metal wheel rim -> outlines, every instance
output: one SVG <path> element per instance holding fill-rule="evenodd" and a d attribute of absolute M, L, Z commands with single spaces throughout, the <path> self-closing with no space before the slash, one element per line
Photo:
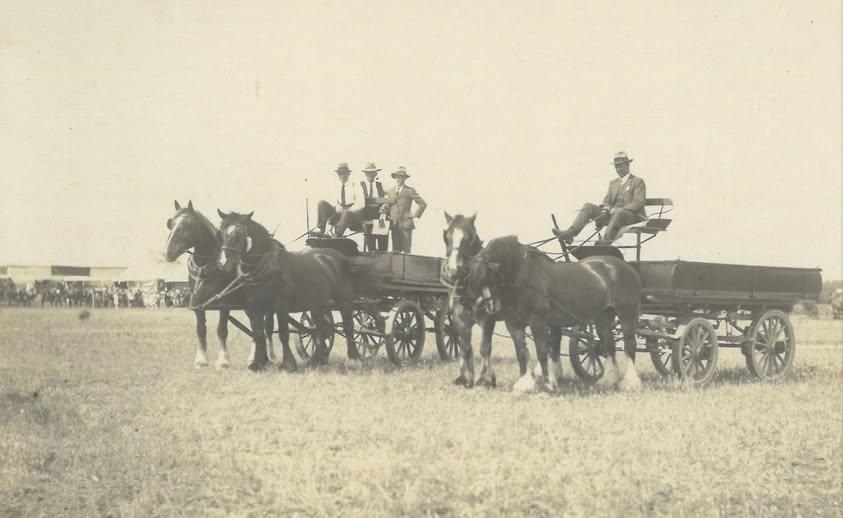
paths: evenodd
<path fill-rule="evenodd" d="M 447 312 L 444 317 L 442 323 L 442 332 L 445 340 L 444 349 L 449 359 L 457 359 L 460 351 L 459 336 L 455 331 L 453 324 L 452 316 L 450 312 Z"/>
<path fill-rule="evenodd" d="M 417 355 L 419 330 L 424 331 L 423 324 L 419 322 L 415 311 L 410 308 L 407 308 L 395 314 L 395 320 L 393 326 L 393 333 L 395 344 L 395 351 L 398 358 L 402 361 L 406 361 L 412 359 Z"/>
<path fill-rule="evenodd" d="M 595 336 L 595 325 L 589 324 L 585 332 L 591 335 L 590 339 L 575 337 L 571 338 L 575 346 L 576 352 L 572 351 L 571 360 L 578 374 L 588 382 L 595 382 L 601 378 L 604 373 L 603 359 L 598 349 L 599 340 Z"/>
<path fill-rule="evenodd" d="M 361 332 L 364 328 L 383 332 L 383 327 L 379 322 L 375 315 L 366 310 L 356 310 L 353 312 L 354 334 L 354 339 L 358 348 L 358 352 L 362 359 L 366 359 L 375 356 L 383 342 L 384 337 Z"/>
<path fill-rule="evenodd" d="M 763 379 L 774 380 L 783 377 L 791 365 L 795 348 L 795 338 L 792 328 L 784 315 L 776 313 L 762 318 L 755 327 L 750 352 L 756 375 Z"/>
<path fill-rule="evenodd" d="M 299 332 L 301 344 L 300 354 L 305 359 L 311 358 L 315 347 L 314 337 L 315 333 L 315 326 L 310 312 L 303 312 L 299 321 L 301 328 Z M 328 355 L 332 351 L 334 339 L 333 330 L 326 339 L 326 347 Z M 333 328 L 333 321 L 329 320 L 332 330 Z"/>
<path fill-rule="evenodd" d="M 679 342 L 677 357 L 680 375 L 685 379 L 698 383 L 702 383 L 710 379 L 717 361 L 717 346 L 716 335 L 711 327 L 704 322 L 696 322 L 688 327 Z"/>

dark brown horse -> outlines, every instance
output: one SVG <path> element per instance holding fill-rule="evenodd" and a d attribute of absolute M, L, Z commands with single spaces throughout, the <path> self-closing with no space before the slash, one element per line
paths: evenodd
<path fill-rule="evenodd" d="M 454 324 L 460 335 L 460 374 L 453 382 L 471 389 L 475 383 L 473 348 L 471 341 L 472 329 L 475 323 L 482 328 L 480 350 L 482 361 L 480 376 L 476 381 L 476 385 L 496 387 L 496 376 L 490 361 L 493 333 L 497 321 L 503 320 L 513 340 L 520 369 L 520 377 L 514 388 L 523 391 L 533 391 L 536 387 L 536 383 L 529 368 L 529 352 L 527 348 L 524 329 L 515 325 L 507 319 L 499 300 L 492 298 L 487 289 L 486 294 L 473 292 L 468 285 L 469 268 L 471 260 L 483 250 L 483 243 L 478 234 L 475 226 L 476 214 L 469 217 L 460 215 L 452 216 L 445 212 L 447 227 L 442 234 L 446 247 L 446 258 L 441 277 L 443 281 L 451 287 L 450 300 Z M 489 302 L 492 306 L 486 307 Z"/>
<path fill-rule="evenodd" d="M 612 329 L 616 317 L 619 321 L 623 334 L 627 363 L 621 389 L 640 389 L 640 381 L 634 365 L 636 346 L 635 332 L 640 309 L 641 282 L 637 272 L 623 260 L 606 256 L 594 256 L 577 263 L 555 262 L 536 249 L 523 245 L 513 236 L 491 240 L 486 247 L 470 260 L 465 290 L 468 296 L 481 298 L 480 307 L 500 311 L 506 320 L 508 328 L 518 329 L 513 338 L 516 342 L 524 340 L 524 329 L 529 325 L 532 333 L 543 375 L 549 381 L 551 390 L 556 390 L 557 373 L 548 376 L 547 359 L 547 344 L 550 330 L 579 326 L 594 322 L 604 353 L 610 357 L 615 371 L 619 371 L 615 353 L 615 347 Z M 552 335 L 551 353 L 556 368 L 559 364 L 559 341 Z M 525 347 L 517 344 L 519 350 Z"/>
<path fill-rule="evenodd" d="M 167 220 L 167 227 L 170 231 L 165 248 L 165 256 L 168 261 L 173 262 L 185 253 L 192 253 L 188 262 L 189 285 L 191 292 L 190 306 L 194 308 L 223 290 L 233 280 L 234 275 L 216 266 L 221 246 L 216 227 L 200 212 L 194 209 L 191 200 L 185 208 L 175 201 L 175 214 Z M 245 300 L 241 293 L 232 293 L 214 305 L 221 308 L 217 331 L 220 344 L 220 350 L 215 366 L 219 368 L 226 368 L 230 366 L 227 348 L 229 308 L 240 309 L 245 307 Z M 193 367 L 199 368 L 208 366 L 206 330 L 206 314 L 204 309 L 194 309 L 198 344 Z M 271 318 L 265 333 L 271 338 L 267 343 L 267 354 L 270 359 L 274 359 L 271 337 L 273 329 Z"/>
<path fill-rule="evenodd" d="M 316 347 L 310 363 L 317 365 L 327 363 L 325 340 L 332 331 L 326 317 L 333 307 L 339 308 L 342 314 L 349 360 L 358 360 L 358 354 L 353 338 L 353 324 L 350 305 L 353 295 L 347 258 L 339 251 L 327 248 L 313 249 L 300 253 L 289 252 L 273 239 L 264 227 L 252 219 L 252 214 L 225 213 L 218 211 L 222 221 L 220 228 L 222 244 L 218 265 L 232 273 L 237 272 L 235 287 L 239 285 L 250 311 L 249 316 L 257 345 L 249 370 L 260 371 L 265 367 L 268 360 L 265 353 L 263 332 L 265 315 L 269 312 L 276 313 L 282 347 L 282 369 L 295 370 L 296 363 L 289 345 L 288 316 L 290 312 L 311 311 L 316 325 L 315 337 Z"/>

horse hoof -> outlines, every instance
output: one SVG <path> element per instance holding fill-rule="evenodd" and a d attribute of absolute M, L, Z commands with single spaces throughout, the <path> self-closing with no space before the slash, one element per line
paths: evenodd
<path fill-rule="evenodd" d="M 474 384 L 469 381 L 468 379 L 461 375 L 453 381 L 453 384 L 458 386 L 462 386 L 465 388 L 473 388 Z"/>
<path fill-rule="evenodd" d="M 517 381 L 513 387 L 514 391 L 527 394 L 528 393 L 532 393 L 536 391 L 537 385 L 536 381 L 528 376 L 524 376 Z"/>
<path fill-rule="evenodd" d="M 230 367 L 230 363 L 228 361 L 222 362 L 216 362 L 214 367 L 218 370 L 228 369 Z"/>
<path fill-rule="evenodd" d="M 255 373 L 261 373 L 264 369 L 265 365 L 263 365 L 256 363 L 252 363 L 248 365 L 248 370 Z"/>
<path fill-rule="evenodd" d="M 480 387 L 483 386 L 487 386 L 489 383 L 485 378 L 481 377 L 476 382 L 476 386 Z"/>
<path fill-rule="evenodd" d="M 196 362 L 193 364 L 193 368 L 196 369 L 200 369 L 208 366 L 208 364 L 207 362 L 203 363 L 199 362 Z"/>
<path fill-rule="evenodd" d="M 361 363 L 359 359 L 355 358 L 350 358 L 346 360 L 346 369 L 349 370 L 359 370 L 361 367 Z"/>

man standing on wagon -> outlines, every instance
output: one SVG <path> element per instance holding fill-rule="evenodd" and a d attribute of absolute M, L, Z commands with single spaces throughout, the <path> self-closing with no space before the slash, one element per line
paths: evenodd
<path fill-rule="evenodd" d="M 628 158 L 627 154 L 622 151 L 615 154 L 613 162 L 618 178 L 611 180 L 606 196 L 600 206 L 589 203 L 585 203 L 568 229 L 552 229 L 553 233 L 567 243 L 571 243 L 589 221 L 594 221 L 598 228 L 606 227 L 601 244 L 609 244 L 617 238 L 618 230 L 624 226 L 646 220 L 645 204 L 646 196 L 646 186 L 644 180 L 631 174 L 629 165 L 633 160 Z"/>
<path fill-rule="evenodd" d="M 415 226 L 413 220 L 421 217 L 427 206 L 424 200 L 414 188 L 405 184 L 406 179 L 410 176 L 407 172 L 405 167 L 401 166 L 391 175 L 396 181 L 396 185 L 386 193 L 391 223 L 392 248 L 394 252 L 411 253 L 412 245 L 412 233 Z M 416 205 L 416 211 L 411 211 L 413 201 Z"/>
<path fill-rule="evenodd" d="M 381 182 L 377 180 L 378 173 L 382 169 L 376 168 L 375 163 L 368 163 L 363 171 L 367 179 L 360 182 L 365 200 L 365 206 L 363 210 L 362 217 L 363 221 L 373 221 L 373 224 L 377 225 L 381 214 L 380 210 L 382 205 L 387 202 L 384 188 Z M 368 229 L 365 237 L 367 250 L 372 251 L 386 251 L 388 247 L 388 235 L 375 235 Z"/>
<path fill-rule="evenodd" d="M 341 184 L 334 201 L 320 200 L 317 205 L 317 224 L 319 228 L 318 232 L 314 232 L 310 234 L 320 237 L 325 235 L 326 226 L 329 222 L 334 228 L 334 236 L 342 237 L 346 229 L 358 231 L 362 230 L 361 212 L 364 207 L 364 198 L 357 185 L 348 181 L 351 171 L 346 162 L 338 164 L 336 172 Z"/>

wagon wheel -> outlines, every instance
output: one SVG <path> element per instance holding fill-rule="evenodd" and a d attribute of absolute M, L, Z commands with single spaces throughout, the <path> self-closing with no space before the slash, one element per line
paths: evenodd
<path fill-rule="evenodd" d="M 310 311 L 302 312 L 296 328 L 293 332 L 298 334 L 300 338 L 296 344 L 296 349 L 300 357 L 305 360 L 309 360 L 314 352 L 316 344 L 314 338 L 315 327 L 313 318 Z M 330 333 L 327 338 L 326 343 L 327 355 L 330 355 L 334 344 L 335 333 L 334 320 L 331 312 L 327 312 L 325 318 L 330 325 Z"/>
<path fill-rule="evenodd" d="M 573 369 L 577 375 L 587 383 L 591 384 L 597 381 L 603 376 L 604 372 L 603 362 L 605 358 L 601 353 L 599 345 L 599 339 L 596 333 L 596 326 L 593 324 L 573 327 L 573 331 L 582 333 L 587 336 L 573 336 L 569 337 L 569 353 L 570 359 Z"/>
<path fill-rule="evenodd" d="M 687 325 L 680 339 L 673 344 L 672 362 L 675 372 L 683 379 L 695 384 L 705 384 L 713 377 L 718 357 L 719 348 L 717 335 L 711 323 L 703 318 L 694 318 Z"/>
<path fill-rule="evenodd" d="M 354 330 L 354 338 L 360 357 L 365 360 L 377 355 L 379 349 L 384 341 L 384 332 L 385 324 L 384 320 L 376 310 L 359 308 L 353 310 L 352 315 Z"/>
<path fill-rule="evenodd" d="M 456 360 L 460 354 L 460 336 L 454 325 L 452 312 L 445 301 L 437 308 L 435 324 L 435 332 L 436 344 L 441 360 L 445 361 Z"/>
<path fill-rule="evenodd" d="M 753 376 L 772 381 L 780 379 L 786 375 L 793 363 L 795 352 L 795 336 L 793 327 L 787 315 L 779 310 L 771 310 L 764 313 L 754 322 L 749 334 L 751 342 L 745 353 L 746 364 Z"/>
<path fill-rule="evenodd" d="M 675 374 L 672 363 L 673 349 L 673 345 L 664 339 L 660 339 L 655 337 L 648 337 L 646 343 L 653 365 L 659 374 L 663 376 L 671 376 Z"/>
<path fill-rule="evenodd" d="M 416 302 L 404 299 L 398 302 L 391 310 L 385 326 L 385 343 L 388 356 L 391 361 L 397 365 L 401 365 L 408 362 L 417 360 L 421 355 L 424 343 L 426 331 L 423 312 Z"/>

